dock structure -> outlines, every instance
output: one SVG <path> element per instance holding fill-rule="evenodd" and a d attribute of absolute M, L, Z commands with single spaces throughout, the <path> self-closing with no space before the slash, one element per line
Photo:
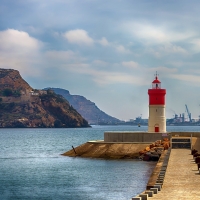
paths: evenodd
<path fill-rule="evenodd" d="M 195 161 L 194 157 L 191 153 L 190 145 L 187 144 L 189 138 L 172 137 L 172 142 L 174 139 L 174 145 L 169 149 L 167 153 L 165 151 L 163 154 L 155 169 L 150 178 L 145 191 L 135 197 L 132 198 L 132 200 L 138 199 L 143 200 L 186 200 L 196 200 L 200 199 L 200 176 L 199 167 Z M 193 148 L 194 146 L 199 149 L 200 144 L 199 139 L 192 138 L 191 141 Z"/>
<path fill-rule="evenodd" d="M 171 152 L 168 163 L 167 169 L 166 171 L 164 180 L 161 191 L 160 191 L 152 197 L 148 197 L 148 199 L 157 200 L 165 199 L 168 200 L 196 200 L 200 198 L 200 176 L 199 171 L 197 167 L 197 164 L 195 163 L 190 149 L 172 149 Z"/>

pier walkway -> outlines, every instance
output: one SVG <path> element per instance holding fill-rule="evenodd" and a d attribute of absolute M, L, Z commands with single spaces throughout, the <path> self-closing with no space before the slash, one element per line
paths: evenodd
<path fill-rule="evenodd" d="M 200 198 L 200 176 L 199 172 L 197 168 L 197 164 L 195 163 L 190 149 L 172 149 L 171 152 L 163 184 L 161 191 L 160 191 L 152 197 L 148 197 L 149 200 L 199 200 Z"/>

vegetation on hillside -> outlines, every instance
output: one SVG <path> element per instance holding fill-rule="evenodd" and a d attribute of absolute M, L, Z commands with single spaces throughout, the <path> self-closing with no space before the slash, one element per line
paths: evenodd
<path fill-rule="evenodd" d="M 0 91 L 0 96 L 10 97 L 11 96 L 16 97 L 20 97 L 21 95 L 20 91 L 18 90 L 13 90 L 9 88 L 5 88 L 7 89 L 2 89 L 4 90 Z"/>
<path fill-rule="evenodd" d="M 18 127 L 23 128 L 21 127 L 50 128 L 59 128 L 90 127 L 85 119 L 71 106 L 67 100 L 60 95 L 55 94 L 52 90 L 47 90 L 47 93 L 44 91 L 31 88 L 27 82 L 22 79 L 18 71 L 14 70 L 0 69 L 0 128 L 3 127 L 17 128 Z M 19 98 L 12 98 L 17 97 Z M 23 93 L 23 95 L 20 94 Z"/>

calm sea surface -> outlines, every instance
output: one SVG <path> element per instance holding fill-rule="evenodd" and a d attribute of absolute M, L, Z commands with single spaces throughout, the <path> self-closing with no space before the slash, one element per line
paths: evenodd
<path fill-rule="evenodd" d="M 98 159 L 74 158 L 61 156 L 60 154 L 70 150 L 72 145 L 75 147 L 90 140 L 102 140 L 104 131 L 117 131 L 122 130 L 143 131 L 147 131 L 147 127 L 127 126 L 94 126 L 93 128 L 75 129 L 0 129 L 0 200 L 8 199 L 10 200 L 23 199 L 38 199 L 43 200 L 56 199 L 60 200 L 64 199 L 69 200 L 127 200 L 136 195 L 144 190 L 149 177 L 156 163 L 154 162 L 146 162 L 134 160 L 108 160 Z M 200 127 L 177 127 L 167 127 L 167 131 L 199 131 Z"/>

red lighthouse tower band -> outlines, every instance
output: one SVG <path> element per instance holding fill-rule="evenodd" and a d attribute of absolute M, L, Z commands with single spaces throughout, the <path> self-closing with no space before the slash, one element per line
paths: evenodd
<path fill-rule="evenodd" d="M 162 133 L 166 132 L 166 126 L 165 107 L 165 101 L 166 89 L 161 89 L 161 83 L 158 79 L 158 75 L 156 71 L 155 79 L 152 83 L 152 89 L 150 89 L 148 90 L 149 100 L 149 113 L 148 128 L 148 132 L 158 132 Z"/>

